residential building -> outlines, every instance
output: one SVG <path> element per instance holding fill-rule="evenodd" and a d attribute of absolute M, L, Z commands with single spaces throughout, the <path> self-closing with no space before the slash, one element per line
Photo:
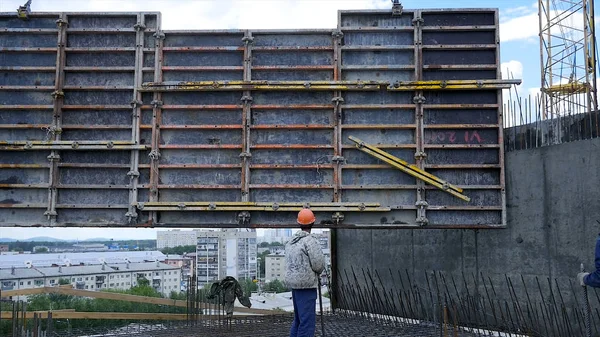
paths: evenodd
<path fill-rule="evenodd" d="M 163 231 L 157 231 L 157 249 L 177 247 L 178 246 L 194 246 L 197 244 L 196 239 L 196 231 L 190 230 L 184 231 L 176 229 L 175 230 Z"/>
<path fill-rule="evenodd" d="M 200 286 L 220 280 L 228 276 L 232 276 L 238 279 L 251 279 L 257 276 L 257 254 L 256 231 L 250 231 L 239 229 L 224 229 L 219 231 L 201 230 L 197 232 L 196 272 L 197 276 L 198 284 Z"/>
<path fill-rule="evenodd" d="M 9 245 L 5 244 L 0 244 L 0 252 L 8 252 L 9 250 Z"/>
<path fill-rule="evenodd" d="M 265 282 L 269 282 L 277 280 L 284 282 L 285 276 L 285 270 L 286 264 L 284 255 L 274 254 L 265 256 Z"/>
<path fill-rule="evenodd" d="M 25 267 L 29 265 L 36 267 L 67 266 L 74 265 L 97 265 L 105 263 L 112 264 L 119 264 L 129 262 L 133 263 L 146 262 L 165 261 L 166 256 L 161 251 L 125 251 L 109 252 L 65 253 L 25 254 L 0 255 L 0 269 L 21 268 Z"/>
<path fill-rule="evenodd" d="M 190 258 L 185 257 L 181 255 L 171 254 L 167 254 L 163 263 L 180 268 L 189 269 L 191 264 L 192 259 Z"/>
<path fill-rule="evenodd" d="M 141 262 L 135 263 L 109 264 L 105 263 L 98 265 L 59 266 L 43 267 L 31 267 L 0 269 L 0 289 L 4 291 L 10 290 L 56 286 L 62 282 L 72 284 L 74 288 L 86 290 L 113 289 L 126 290 L 137 285 L 140 278 L 145 278 L 155 290 L 167 296 L 173 291 L 179 292 L 181 287 L 181 269 L 159 262 Z"/>

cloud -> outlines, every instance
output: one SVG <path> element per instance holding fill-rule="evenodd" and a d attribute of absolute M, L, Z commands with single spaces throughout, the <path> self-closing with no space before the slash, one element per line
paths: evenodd
<path fill-rule="evenodd" d="M 521 79 L 523 76 L 523 65 L 520 61 L 516 60 L 509 60 L 511 61 L 501 63 L 501 67 L 502 77 L 505 79 Z"/>
<path fill-rule="evenodd" d="M 119 0 L 90 0 L 86 1 L 78 0 L 47 0 L 32 3 L 32 11 L 96 11 L 100 12 L 113 11 L 161 11 L 162 17 L 163 29 L 170 30 L 195 29 L 284 29 L 317 28 L 335 28 L 337 24 L 337 12 L 341 9 L 372 9 L 391 8 L 390 0 L 255 0 L 251 1 L 245 0 L 138 0 L 123 1 Z M 0 0 L 0 11 L 13 11 L 19 6 L 23 4 L 25 0 Z"/>

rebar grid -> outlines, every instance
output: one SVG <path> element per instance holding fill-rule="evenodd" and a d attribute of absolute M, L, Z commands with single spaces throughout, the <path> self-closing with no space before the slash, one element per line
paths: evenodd
<path fill-rule="evenodd" d="M 119 336 L 154 337 L 172 336 L 183 337 L 257 337 L 279 337 L 288 335 L 293 318 L 292 313 L 272 316 L 258 316 L 251 318 L 236 319 L 235 316 L 229 323 L 225 320 L 216 322 L 200 321 L 195 324 L 188 322 L 180 322 L 176 324 L 169 324 L 143 325 L 132 324 L 128 327 L 101 332 L 97 329 L 86 329 L 55 333 L 50 336 L 73 337 L 92 336 L 96 337 Z M 481 332 L 470 332 L 437 325 L 430 322 L 412 321 L 397 322 L 377 320 L 348 312 L 343 315 L 330 313 L 324 314 L 325 324 L 325 336 L 332 337 L 360 337 L 364 336 L 379 337 L 411 336 L 416 337 L 436 336 L 475 337 L 492 336 Z M 323 337 L 320 328 L 321 317 L 317 316 L 315 337 Z"/>

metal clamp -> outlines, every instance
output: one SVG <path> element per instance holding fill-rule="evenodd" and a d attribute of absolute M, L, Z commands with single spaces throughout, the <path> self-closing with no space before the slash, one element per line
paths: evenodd
<path fill-rule="evenodd" d="M 73 142 L 71 145 L 72 148 L 75 149 L 79 148 L 79 143 L 77 142 Z"/>
<path fill-rule="evenodd" d="M 182 210 L 186 208 L 187 207 L 184 203 L 180 203 L 177 205 L 178 209 Z"/>
<path fill-rule="evenodd" d="M 47 220 L 54 220 L 57 216 L 57 212 L 55 211 L 47 211 L 43 214 L 49 219 Z"/>
<path fill-rule="evenodd" d="M 412 24 L 417 27 L 419 27 L 423 25 L 424 23 L 424 19 L 421 17 L 417 17 L 412 20 Z"/>
<path fill-rule="evenodd" d="M 344 214 L 340 212 L 336 212 L 332 215 L 332 219 L 335 224 L 338 225 L 342 222 L 345 218 Z"/>
<path fill-rule="evenodd" d="M 162 31 L 158 31 L 153 34 L 153 36 L 154 38 L 159 39 L 165 39 L 165 35 Z"/>
<path fill-rule="evenodd" d="M 335 163 L 340 164 L 345 162 L 345 157 L 341 156 L 334 156 L 331 158 L 331 162 Z"/>
<path fill-rule="evenodd" d="M 399 0 L 392 0 L 393 5 L 392 6 L 392 16 L 398 16 L 402 15 L 403 11 L 403 7 Z"/>
<path fill-rule="evenodd" d="M 161 107 L 163 106 L 163 102 L 160 100 L 153 100 L 151 103 L 151 105 L 155 108 Z"/>
<path fill-rule="evenodd" d="M 249 212 L 247 211 L 242 211 L 237 215 L 238 223 L 241 225 L 248 225 L 250 221 L 251 217 Z"/>
<path fill-rule="evenodd" d="M 253 100 L 252 96 L 247 95 L 243 95 L 245 96 L 242 96 L 240 100 L 245 103 L 247 104 L 248 103 L 252 102 Z"/>
<path fill-rule="evenodd" d="M 419 151 L 415 152 L 414 158 L 417 160 L 423 160 L 427 158 L 427 154 L 423 151 Z"/>
<path fill-rule="evenodd" d="M 58 27 L 60 27 L 68 25 L 68 22 L 66 21 L 61 18 L 60 18 L 56 20 L 56 23 Z"/>
<path fill-rule="evenodd" d="M 246 45 L 252 44 L 254 40 L 254 37 L 250 36 L 245 36 L 242 38 L 242 42 Z"/>
<path fill-rule="evenodd" d="M 420 226 L 424 226 L 428 224 L 429 222 L 429 221 L 425 216 L 421 216 L 416 219 L 417 224 L 418 223 L 422 225 Z"/>
<path fill-rule="evenodd" d="M 240 153 L 239 157 L 244 158 L 248 158 L 252 157 L 252 154 L 248 152 L 244 152 Z"/>
<path fill-rule="evenodd" d="M 52 91 L 51 96 L 54 98 L 52 99 L 64 98 L 64 92 L 59 90 L 57 90 L 53 92 Z"/>
<path fill-rule="evenodd" d="M 415 206 L 422 209 L 426 209 L 429 205 L 426 200 L 420 200 L 415 203 Z"/>
<path fill-rule="evenodd" d="M 131 223 L 135 220 L 133 219 L 137 219 L 138 215 L 135 211 L 135 208 L 131 208 L 133 209 L 125 214 L 125 216 L 129 219 L 127 220 Z"/>
<path fill-rule="evenodd" d="M 280 207 L 278 203 L 273 203 L 272 208 L 274 211 L 277 211 L 279 208 Z"/>
<path fill-rule="evenodd" d="M 332 102 L 336 105 L 337 108 L 340 104 L 344 103 L 344 98 L 340 96 L 337 96 L 332 98 Z"/>
<path fill-rule="evenodd" d="M 144 24 L 137 22 L 139 23 L 137 23 L 133 26 L 135 30 L 139 31 L 140 30 L 146 29 L 146 26 Z"/>
<path fill-rule="evenodd" d="M 216 210 L 217 207 L 215 203 L 209 203 L 209 207 L 208 205 L 209 210 Z"/>
<path fill-rule="evenodd" d="M 54 152 L 52 153 L 51 154 L 47 156 L 47 159 L 51 162 L 55 161 L 59 161 L 60 159 L 60 155 L 57 153 Z"/>
<path fill-rule="evenodd" d="M 160 157 L 161 156 L 159 150 L 156 149 L 151 151 L 150 152 L 148 155 L 151 160 L 158 160 Z"/>
<path fill-rule="evenodd" d="M 143 210 L 145 205 L 144 202 L 138 202 L 137 204 L 137 208 L 140 210 Z"/>
<path fill-rule="evenodd" d="M 114 143 L 111 141 L 110 141 L 106 144 L 107 148 L 112 149 L 114 147 Z"/>
<path fill-rule="evenodd" d="M 137 108 L 142 106 L 143 102 L 139 100 L 132 100 L 130 103 L 130 104 L 133 108 Z"/>
<path fill-rule="evenodd" d="M 413 98 L 413 102 L 416 104 L 422 104 L 426 102 L 426 98 L 422 95 L 418 95 Z"/>
<path fill-rule="evenodd" d="M 344 35 L 344 34 L 341 30 L 337 30 L 332 32 L 332 37 L 335 39 L 342 39 Z"/>
<path fill-rule="evenodd" d="M 140 176 L 140 173 L 137 171 L 132 171 L 134 170 L 127 172 L 127 175 L 131 177 L 131 179 L 133 179 Z"/>

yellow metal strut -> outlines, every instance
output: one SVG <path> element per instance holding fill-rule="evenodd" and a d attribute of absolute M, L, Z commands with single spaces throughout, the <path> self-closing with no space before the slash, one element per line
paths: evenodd
<path fill-rule="evenodd" d="M 349 136 L 348 138 L 355 143 L 358 149 L 378 159 L 383 161 L 400 170 L 412 176 L 438 188 L 464 201 L 469 202 L 470 198 L 462 194 L 464 190 L 421 169 L 374 146 L 367 144 L 355 137 Z"/>

